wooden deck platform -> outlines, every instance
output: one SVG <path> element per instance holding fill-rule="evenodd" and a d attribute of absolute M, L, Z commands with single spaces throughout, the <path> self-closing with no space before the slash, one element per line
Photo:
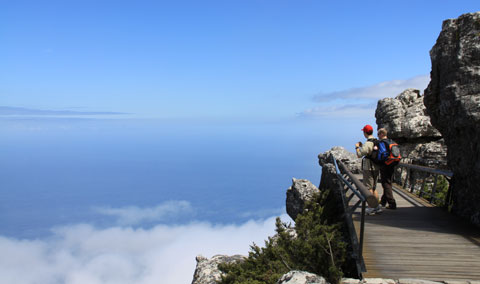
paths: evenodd
<path fill-rule="evenodd" d="M 409 278 L 436 280 L 480 280 L 480 229 L 467 223 L 439 208 L 433 207 L 420 199 L 403 190 L 397 188 L 394 193 L 398 208 L 394 210 L 384 209 L 382 214 L 371 216 L 366 216 L 365 231 L 364 256 L 367 272 L 362 275 L 366 278 L 388 278 L 392 279 Z M 353 214 L 354 222 L 358 233 L 360 214 Z M 379 183 L 378 188 L 381 197 L 382 189 Z"/>

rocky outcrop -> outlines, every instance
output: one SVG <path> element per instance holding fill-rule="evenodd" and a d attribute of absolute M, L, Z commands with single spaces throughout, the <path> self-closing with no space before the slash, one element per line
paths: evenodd
<path fill-rule="evenodd" d="M 432 125 L 423 102 L 423 96 L 420 95 L 420 91 L 415 89 L 408 89 L 403 92 L 394 98 L 386 98 L 378 101 L 377 107 L 375 115 L 378 128 L 385 128 L 388 132 L 388 137 L 396 141 L 400 146 L 402 156 L 404 161 L 407 162 L 437 168 L 445 168 L 447 165 L 446 154 L 447 156 L 447 148 L 445 145 L 440 132 Z"/>
<path fill-rule="evenodd" d="M 469 219 L 475 224 L 480 226 L 480 178 L 480 12 L 461 15 L 459 18 L 444 21 L 441 32 L 436 43 L 430 52 L 432 64 L 431 81 L 426 90 L 424 101 L 433 124 L 441 133 L 448 148 L 448 154 L 447 158 L 449 167 L 454 173 L 451 185 L 453 196 L 453 212 Z"/>
<path fill-rule="evenodd" d="M 209 259 L 202 256 L 197 256 L 196 259 L 197 263 L 193 279 L 192 284 L 217 284 L 221 280 L 222 272 L 218 268 L 219 263 L 230 263 L 239 261 L 243 261 L 245 257 L 240 255 L 229 256 L 223 255 L 216 255 Z"/>
<path fill-rule="evenodd" d="M 415 89 L 407 89 L 394 98 L 387 98 L 379 100 L 375 114 L 377 124 L 379 128 L 386 128 L 389 132 L 389 136 L 399 141 L 396 142 L 404 142 L 404 140 L 425 139 L 437 140 L 441 138 L 440 132 L 435 128 L 432 125 L 423 102 L 423 96 L 420 95 L 420 91 Z"/>
<path fill-rule="evenodd" d="M 357 158 L 356 154 L 348 151 L 343 147 L 339 146 L 336 146 L 325 152 L 318 155 L 319 163 L 322 167 L 329 163 L 333 162 L 329 160 L 331 154 L 338 160 L 342 161 L 345 166 L 353 173 L 357 174 L 361 172 L 361 160 Z"/>
<path fill-rule="evenodd" d="M 322 277 L 315 274 L 303 271 L 301 271 L 293 270 L 283 275 L 277 282 L 277 284 L 327 284 L 328 282 Z"/>
<path fill-rule="evenodd" d="M 286 210 L 288 215 L 294 220 L 296 219 L 298 214 L 304 211 L 303 210 L 305 203 L 312 198 L 314 194 L 319 192 L 319 189 L 308 180 L 304 179 L 300 179 L 292 178 L 292 186 L 287 190 L 286 195 L 287 195 L 286 202 Z"/>

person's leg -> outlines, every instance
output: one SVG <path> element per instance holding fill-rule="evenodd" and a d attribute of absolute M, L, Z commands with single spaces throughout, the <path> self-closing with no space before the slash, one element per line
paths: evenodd
<path fill-rule="evenodd" d="M 382 204 L 385 205 L 388 201 L 389 207 L 390 208 L 395 209 L 396 207 L 396 202 L 393 196 L 392 183 L 394 171 L 394 167 L 392 166 L 383 166 L 381 170 L 381 181 L 384 192 L 382 198 Z"/>
<path fill-rule="evenodd" d="M 366 188 L 373 194 L 374 194 L 373 186 L 373 182 L 374 182 L 371 170 L 363 170 L 363 183 Z M 374 215 L 375 213 L 375 208 L 373 208 L 367 205 L 368 206 L 366 209 L 366 214 L 370 215 Z"/>
<path fill-rule="evenodd" d="M 376 196 L 378 200 L 378 192 L 377 194 L 375 190 L 376 176 L 374 175 L 374 171 L 370 170 L 363 170 L 363 183 L 368 190 L 375 196 Z"/>
<path fill-rule="evenodd" d="M 364 183 L 365 187 L 378 199 L 378 193 L 376 190 L 376 185 L 378 178 L 378 171 L 374 170 L 365 170 L 363 171 Z M 369 215 L 373 215 L 377 213 L 382 213 L 381 206 L 378 206 L 374 208 L 368 207 L 366 213 Z"/>
<path fill-rule="evenodd" d="M 387 185 L 388 174 L 386 170 L 386 166 L 382 166 L 380 169 L 380 180 L 382 185 L 383 191 L 383 193 L 381 197 L 381 201 L 380 202 L 383 207 L 385 207 L 387 203 L 387 190 L 388 192 Z"/>
<path fill-rule="evenodd" d="M 372 170 L 373 182 L 373 188 L 374 196 L 375 196 L 377 200 L 379 200 L 378 191 L 377 193 L 376 186 L 378 181 L 379 175 L 379 170 Z M 376 214 L 377 213 L 381 213 L 382 211 L 380 203 L 375 209 Z"/>

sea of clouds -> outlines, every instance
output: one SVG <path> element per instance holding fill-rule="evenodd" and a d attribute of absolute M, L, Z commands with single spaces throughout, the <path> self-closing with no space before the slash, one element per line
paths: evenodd
<path fill-rule="evenodd" d="M 48 238 L 31 240 L 0 237 L 0 283 L 32 284 L 36 283 L 49 284 L 107 284 L 138 283 L 144 284 L 177 283 L 191 283 L 196 264 L 195 257 L 200 254 L 207 257 L 211 257 L 217 254 L 238 254 L 247 255 L 252 242 L 263 246 L 265 239 L 275 233 L 275 217 L 259 220 L 251 220 L 242 224 L 218 225 L 206 222 L 193 222 L 182 225 L 168 225 L 160 224 L 147 228 L 131 225 L 143 219 L 150 220 L 171 214 L 175 211 L 179 213 L 191 210 L 189 203 L 184 201 L 170 201 L 152 208 L 139 208 L 135 207 L 96 209 L 99 213 L 119 217 L 115 226 L 100 228 L 90 224 L 75 224 L 54 228 Z M 281 215 L 282 221 L 291 221 L 287 215 Z"/>

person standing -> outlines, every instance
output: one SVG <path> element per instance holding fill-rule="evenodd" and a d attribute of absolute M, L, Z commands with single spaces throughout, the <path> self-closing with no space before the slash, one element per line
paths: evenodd
<path fill-rule="evenodd" d="M 364 135 L 367 140 L 364 145 L 360 142 L 355 144 L 356 153 L 358 158 L 362 158 L 363 157 L 362 161 L 363 183 L 372 194 L 378 199 L 378 194 L 376 191 L 376 186 L 379 174 L 379 166 L 373 162 L 370 158 L 372 154 L 374 146 L 375 138 L 373 135 L 373 127 L 369 125 L 365 125 L 362 129 Z M 372 215 L 383 212 L 380 205 L 375 208 L 367 208 L 366 211 L 367 214 Z"/>
<path fill-rule="evenodd" d="M 396 163 L 393 163 L 388 165 L 383 163 L 380 167 L 380 178 L 383 189 L 383 194 L 380 202 L 383 207 L 390 209 L 396 209 L 397 205 L 395 200 L 393 196 L 392 185 L 393 176 Z M 392 142 L 388 140 L 387 133 L 387 129 L 382 128 L 377 131 L 379 140 L 384 142 L 388 145 Z M 388 202 L 388 207 L 386 206 Z"/>

